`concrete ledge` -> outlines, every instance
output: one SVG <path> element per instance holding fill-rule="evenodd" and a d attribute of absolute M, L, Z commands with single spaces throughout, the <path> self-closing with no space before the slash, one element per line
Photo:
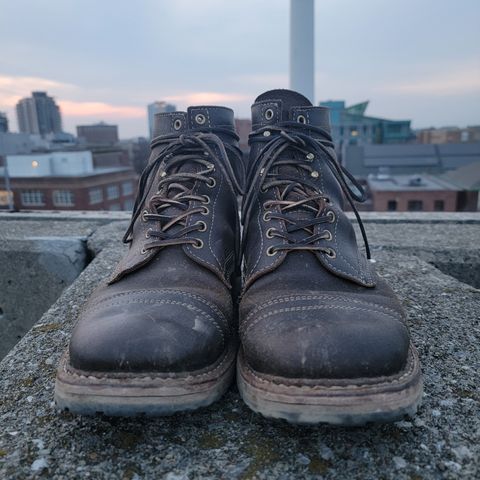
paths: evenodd
<path fill-rule="evenodd" d="M 462 224 L 467 223 L 480 224 L 480 212 L 361 212 L 362 220 L 366 223 L 449 223 Z M 19 220 L 52 220 L 75 221 L 88 221 L 98 223 L 108 223 L 112 221 L 116 221 L 129 220 L 131 216 L 130 212 L 121 211 L 117 212 L 107 211 L 35 211 L 12 212 L 4 212 L 0 211 L 0 222 L 2 219 Z M 354 213 L 348 212 L 349 218 L 355 219 Z"/>
<path fill-rule="evenodd" d="M 401 298 L 408 312 L 411 331 L 421 357 L 425 378 L 425 399 L 418 416 L 392 425 L 380 425 L 351 429 L 331 427 L 299 427 L 264 419 L 254 414 L 241 402 L 234 386 L 218 404 L 198 412 L 161 419 L 131 419 L 81 418 L 58 412 L 52 400 L 56 365 L 66 345 L 79 308 L 98 282 L 108 276 L 122 253 L 120 239 L 126 223 L 116 221 L 96 228 L 87 238 L 88 249 L 97 252 L 96 257 L 40 320 L 0 363 L 0 478 L 35 478 L 42 474 L 48 478 L 166 478 L 170 480 L 204 478 L 374 478 L 402 479 L 475 478 L 479 473 L 480 341 L 479 320 L 480 290 L 449 275 L 448 265 L 441 271 L 429 263 L 441 259 L 460 266 L 468 258 L 478 258 L 478 225 L 454 224 L 379 223 L 368 228 L 379 272 L 388 279 Z M 471 279 L 478 279 L 479 268 Z"/>
<path fill-rule="evenodd" d="M 118 220 L 128 220 L 131 216 L 131 212 L 119 211 L 62 211 L 58 210 L 52 211 L 44 211 L 38 210 L 26 211 L 22 210 L 21 212 L 5 212 L 0 211 L 0 220 L 17 220 L 24 221 L 28 220 L 41 221 L 48 221 L 52 220 L 57 221 L 66 221 L 70 222 L 85 221 L 96 223 L 109 223 Z"/>
<path fill-rule="evenodd" d="M 0 215 L 0 360 L 10 349 L 32 326 L 60 295 L 64 288 L 72 283 L 83 270 L 90 260 L 90 255 L 87 249 L 87 240 L 94 230 L 91 222 L 65 222 L 53 220 L 47 222 L 30 219 L 22 220 L 6 220 Z"/>

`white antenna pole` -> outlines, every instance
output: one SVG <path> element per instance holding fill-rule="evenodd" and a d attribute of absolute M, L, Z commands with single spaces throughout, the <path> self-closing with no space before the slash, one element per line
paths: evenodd
<path fill-rule="evenodd" d="M 299 92 L 305 96 L 313 103 L 315 102 L 314 93 L 314 0 L 290 0 L 290 88 Z"/>

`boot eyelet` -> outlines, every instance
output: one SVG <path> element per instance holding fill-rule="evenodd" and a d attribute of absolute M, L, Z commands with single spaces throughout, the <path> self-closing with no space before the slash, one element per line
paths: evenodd
<path fill-rule="evenodd" d="M 146 209 L 142 211 L 142 216 L 141 214 L 142 220 L 143 222 L 147 222 L 148 221 L 146 217 L 146 215 L 150 214 L 149 213 Z"/>
<path fill-rule="evenodd" d="M 173 124 L 173 128 L 178 131 L 179 130 L 181 129 L 182 125 L 182 121 L 179 119 L 175 119 Z"/>
<path fill-rule="evenodd" d="M 147 239 L 150 238 L 151 235 L 150 235 L 152 231 L 152 228 L 149 228 L 146 233 L 145 235 L 145 239 L 146 237 Z"/>
<path fill-rule="evenodd" d="M 142 248 L 140 252 L 142 255 L 148 254 L 147 253 L 148 251 L 146 250 L 148 249 Z"/>
<path fill-rule="evenodd" d="M 314 170 L 312 171 L 311 171 L 310 175 L 312 176 L 310 177 L 317 178 L 319 177 L 319 172 L 315 170 Z"/>
<path fill-rule="evenodd" d="M 331 249 L 329 249 L 323 252 L 331 259 L 335 259 L 337 255 L 336 254 L 335 250 Z"/>
<path fill-rule="evenodd" d="M 199 249 L 203 248 L 204 244 L 204 242 L 200 239 L 195 239 L 196 243 L 193 243 L 192 245 L 194 248 Z"/>
<path fill-rule="evenodd" d="M 273 256 L 277 254 L 277 249 L 276 251 L 273 247 L 269 247 L 266 252 L 267 256 Z"/>
<path fill-rule="evenodd" d="M 268 131 L 264 131 L 263 134 L 264 137 L 269 137 L 271 134 L 271 132 L 267 130 Z"/>
<path fill-rule="evenodd" d="M 271 120 L 272 119 L 274 115 L 274 111 L 270 108 L 265 111 L 264 115 L 267 120 Z"/>
<path fill-rule="evenodd" d="M 199 232 L 205 232 L 207 229 L 207 224 L 203 221 L 197 221 L 196 224 L 197 225 L 201 228 L 198 229 Z"/>
<path fill-rule="evenodd" d="M 208 207 L 205 206 L 204 205 L 202 213 L 201 211 L 200 214 L 205 216 L 209 215 L 210 211 Z"/>
<path fill-rule="evenodd" d="M 327 217 L 329 217 L 329 223 L 334 223 L 336 219 L 336 216 L 334 211 L 331 210 L 327 212 Z"/>
<path fill-rule="evenodd" d="M 206 204 L 210 204 L 211 200 L 209 196 L 208 195 L 204 195 L 202 196 L 203 198 L 202 203 Z"/>
<path fill-rule="evenodd" d="M 207 182 L 206 183 L 208 188 L 214 188 L 216 186 L 216 182 L 215 178 L 211 177 L 209 177 Z"/>
<path fill-rule="evenodd" d="M 206 119 L 205 115 L 201 114 L 197 114 L 195 117 L 195 122 L 200 125 L 201 125 L 205 124 L 206 120 Z"/>
<path fill-rule="evenodd" d="M 266 237 L 270 239 L 274 238 L 274 235 L 273 234 L 275 230 L 274 228 L 269 228 L 266 232 Z"/>
<path fill-rule="evenodd" d="M 306 159 L 309 161 L 313 161 L 315 157 L 316 156 L 312 153 L 310 152 L 306 155 Z"/>
<path fill-rule="evenodd" d="M 271 220 L 270 213 L 271 212 L 265 212 L 263 215 L 263 219 L 265 222 L 269 222 Z"/>
<path fill-rule="evenodd" d="M 330 231 L 326 230 L 325 231 L 321 233 L 326 234 L 327 234 L 327 236 L 323 238 L 323 239 L 327 241 L 331 241 L 333 239 L 332 234 Z"/>
<path fill-rule="evenodd" d="M 306 124 L 306 117 L 303 115 L 298 115 L 297 118 L 297 122 L 302 124 Z"/>
<path fill-rule="evenodd" d="M 324 201 L 326 205 L 332 205 L 330 198 L 326 197 L 324 197 Z"/>

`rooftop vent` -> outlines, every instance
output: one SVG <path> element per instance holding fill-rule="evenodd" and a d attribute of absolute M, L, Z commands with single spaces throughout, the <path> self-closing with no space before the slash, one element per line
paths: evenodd
<path fill-rule="evenodd" d="M 410 177 L 408 184 L 410 186 L 420 186 L 424 185 L 424 183 L 422 177 L 418 176 L 416 176 L 411 178 Z"/>
<path fill-rule="evenodd" d="M 382 181 L 391 180 L 390 169 L 388 166 L 382 166 L 378 168 L 378 171 L 375 177 L 376 180 L 378 180 Z"/>

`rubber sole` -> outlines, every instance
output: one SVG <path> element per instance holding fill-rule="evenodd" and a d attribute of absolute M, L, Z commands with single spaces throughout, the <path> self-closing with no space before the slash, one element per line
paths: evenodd
<path fill-rule="evenodd" d="M 237 365 L 237 381 L 240 394 L 247 405 L 254 411 L 266 417 L 284 419 L 291 423 L 300 424 L 314 424 L 323 423 L 348 426 L 363 425 L 370 422 L 386 423 L 396 421 L 407 415 L 414 415 L 421 402 L 423 391 L 423 385 L 419 359 L 414 347 L 411 347 L 408 361 L 404 371 L 392 377 L 372 378 L 349 380 L 303 380 L 263 375 L 252 370 L 246 363 L 240 350 Z"/>
<path fill-rule="evenodd" d="M 109 373 L 89 372 L 76 370 L 70 365 L 68 352 L 64 353 L 58 369 L 55 387 L 55 402 L 60 409 L 83 415 L 103 414 L 109 416 L 160 416 L 171 415 L 178 412 L 193 410 L 207 406 L 216 401 L 223 395 L 232 383 L 235 371 L 236 348 L 232 346 L 218 362 L 209 369 L 185 374 L 173 374 L 143 373 L 139 374 L 127 373 Z"/>

